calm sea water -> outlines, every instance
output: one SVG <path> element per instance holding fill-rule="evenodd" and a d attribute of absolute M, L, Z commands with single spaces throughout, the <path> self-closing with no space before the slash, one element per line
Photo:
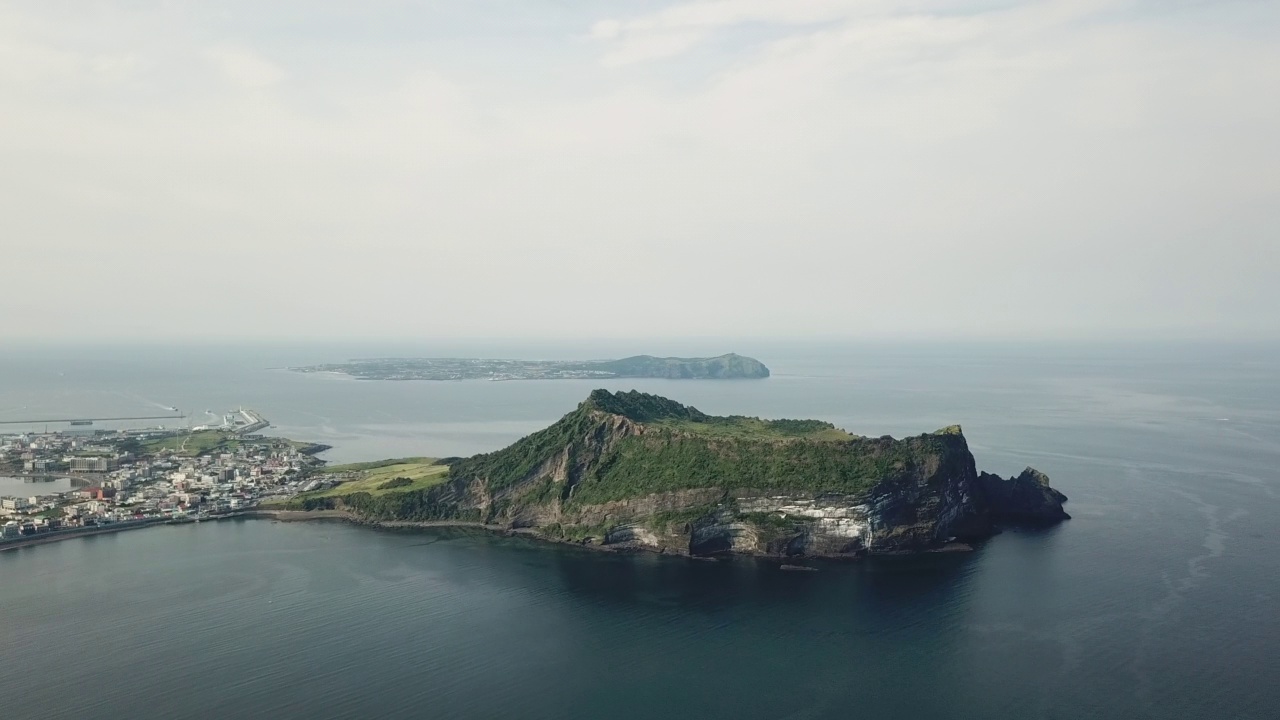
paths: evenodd
<path fill-rule="evenodd" d="M 389 533 L 331 523 L 225 522 L 141 530 L 0 553 L 0 696 L 6 717 L 237 717 L 644 718 L 665 715 L 749 718 L 1273 718 L 1280 707 L 1280 469 L 1280 352 L 1260 347 L 1033 348 L 952 346 L 788 347 L 762 344 L 727 348 L 762 358 L 776 373 L 765 382 L 616 382 L 603 385 L 663 393 L 714 413 L 823 418 L 861 434 L 912 434 L 960 421 L 982 469 L 1008 474 L 1034 464 L 1070 497 L 1073 520 L 1046 532 L 1006 532 L 971 554 L 869 560 L 800 574 L 748 559 L 710 563 L 650 556 L 611 556 L 465 532 Z M 270 368 L 368 355 L 473 354 L 531 357 L 603 357 L 650 347 L 489 348 L 6 349 L 0 352 L 0 419 L 131 414 L 161 405 L 218 412 L 242 405 L 264 412 L 281 434 L 335 445 L 327 457 L 341 462 L 397 455 L 452 455 L 495 449 L 569 411 L 597 382 L 372 383 L 287 373 Z M 660 349 L 675 354 L 724 351 L 687 345 Z"/>
<path fill-rule="evenodd" d="M 29 498 L 34 496 L 49 495 L 60 492 L 64 492 L 72 489 L 72 484 L 68 478 L 59 478 L 37 481 L 28 478 L 0 476 L 0 496 L 11 496 Z"/>

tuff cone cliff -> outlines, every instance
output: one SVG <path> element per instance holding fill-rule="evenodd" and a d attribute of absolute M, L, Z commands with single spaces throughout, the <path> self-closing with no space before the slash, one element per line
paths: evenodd
<path fill-rule="evenodd" d="M 1031 468 L 1008 480 L 978 471 L 959 426 L 904 439 L 859 437 L 820 421 L 711 416 L 666 398 L 642 393 L 597 390 L 562 420 L 497 452 L 448 461 L 448 479 L 439 485 L 411 492 L 376 494 L 364 493 L 299 500 L 300 507 L 344 509 L 368 521 L 459 520 L 533 531 L 550 539 L 700 555 L 731 552 L 785 556 L 838 556 L 930 550 L 952 541 L 989 537 L 1002 524 L 1053 524 L 1068 517 L 1061 507 L 1067 497 L 1049 487 L 1047 477 Z"/>

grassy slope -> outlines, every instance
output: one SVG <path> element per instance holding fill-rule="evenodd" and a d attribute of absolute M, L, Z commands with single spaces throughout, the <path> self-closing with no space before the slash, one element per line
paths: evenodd
<path fill-rule="evenodd" d="M 581 440 L 594 432 L 600 412 L 621 415 L 650 427 L 643 436 L 620 439 L 580 480 L 570 504 L 581 505 L 637 497 L 653 493 L 706 487 L 755 489 L 805 493 L 864 493 L 879 481 L 907 475 L 927 464 L 937 462 L 957 448 L 943 435 L 927 435 L 899 440 L 861 438 L 818 420 L 765 420 L 743 417 L 714 417 L 654 394 L 596 392 L 579 408 L 555 424 L 497 452 L 466 459 L 454 464 L 455 478 L 486 477 L 491 490 L 498 491 L 525 479 L 534 469 L 568 447 L 571 458 L 579 458 L 584 450 Z M 540 504 L 548 493 L 530 493 L 527 503 Z"/>
<path fill-rule="evenodd" d="M 373 470 L 395 465 L 410 464 L 420 464 L 431 465 L 438 461 L 434 458 L 420 457 L 410 457 L 381 460 L 377 461 L 327 466 L 318 471 L 324 474 L 341 474 Z"/>
<path fill-rule="evenodd" d="M 332 488 L 299 495 L 299 500 L 330 497 L 341 497 L 361 492 L 376 496 L 392 493 L 400 493 L 426 489 L 444 481 L 448 473 L 448 466 L 435 464 L 436 460 L 429 458 L 416 458 L 404 461 L 384 461 L 380 463 L 363 463 L 346 466 L 335 466 L 326 470 L 343 472 L 342 468 L 356 468 L 359 477 Z M 408 478 L 413 484 L 384 489 L 380 486 L 396 478 Z"/>
<path fill-rule="evenodd" d="M 204 430 L 186 434 L 143 442 L 141 446 L 144 452 L 153 453 L 164 451 L 180 452 L 184 456 L 198 456 L 212 451 L 227 452 L 233 452 L 239 445 L 239 440 L 234 434 L 219 430 Z"/>
<path fill-rule="evenodd" d="M 574 493 L 574 504 L 590 504 L 678 490 L 709 487 L 749 489 L 790 493 L 825 493 L 862 494 L 883 479 L 904 476 L 926 462 L 929 457 L 947 452 L 940 440 L 927 436 L 892 442 L 848 437 L 843 440 L 794 438 L 769 440 L 756 437 L 717 437 L 713 435 L 664 432 L 621 440 L 594 477 L 585 478 Z"/>

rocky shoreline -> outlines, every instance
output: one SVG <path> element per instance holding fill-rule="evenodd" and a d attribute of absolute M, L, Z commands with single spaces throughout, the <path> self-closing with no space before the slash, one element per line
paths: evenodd
<path fill-rule="evenodd" d="M 501 535 L 525 537 L 554 545 L 561 545 L 608 553 L 648 553 L 701 560 L 713 560 L 720 556 L 738 556 L 787 561 L 797 561 L 807 559 L 853 561 L 871 555 L 879 557 L 903 556 L 923 553 L 968 553 L 976 549 L 971 543 L 955 541 L 923 551 L 888 551 L 856 554 L 838 553 L 797 556 L 781 553 L 726 551 L 710 555 L 698 554 L 668 547 L 654 547 L 641 542 L 628 541 L 607 543 L 571 540 L 547 535 L 534 528 L 519 528 L 503 525 L 457 520 L 407 521 L 375 520 L 364 518 L 345 510 L 271 510 L 255 509 L 228 516 L 252 519 L 267 519 L 282 522 L 300 522 L 334 520 L 377 529 L 412 529 L 461 528 L 479 530 Z M 789 565 L 790 570 L 804 567 Z"/>
<path fill-rule="evenodd" d="M 456 520 L 410 521 L 369 520 L 344 510 L 286 510 L 253 509 L 207 517 L 204 522 L 238 519 L 260 519 L 284 522 L 308 522 L 334 520 L 377 529 L 402 529 L 464 528 L 484 531 L 500 535 L 525 537 L 550 544 L 567 546 L 605 553 L 648 553 L 700 560 L 714 560 L 721 556 L 733 555 L 783 561 L 796 561 L 804 559 L 855 561 L 868 555 L 885 556 L 903 556 L 917 553 L 902 551 L 854 554 L 840 553 L 807 555 L 800 557 L 777 553 L 730 551 L 706 555 L 664 547 L 653 547 L 640 542 L 627 541 L 608 543 L 577 541 L 547 535 L 534 528 L 518 528 L 502 525 Z M 73 539 L 116 533 L 129 530 L 192 522 L 157 521 L 133 524 L 124 524 L 65 534 L 45 535 L 0 543 L 0 552 Z M 976 549 L 969 543 L 953 542 L 923 552 L 938 553 L 971 552 Z M 784 562 L 784 570 L 815 569 Z"/>
<path fill-rule="evenodd" d="M 1066 519 L 1066 496 L 1049 486 L 1048 477 L 1031 467 L 1010 478 L 979 471 L 959 425 L 901 439 L 852 435 L 824 421 L 711 416 L 667 398 L 636 392 L 596 391 L 556 423 L 496 452 L 446 460 L 448 475 L 437 484 L 407 492 L 376 492 L 363 488 L 295 497 L 282 510 L 343 512 L 329 516 L 386 527 L 468 526 L 592 548 L 692 556 L 748 555 L 764 557 L 858 557 L 961 550 L 1010 526 L 1047 526 Z"/>

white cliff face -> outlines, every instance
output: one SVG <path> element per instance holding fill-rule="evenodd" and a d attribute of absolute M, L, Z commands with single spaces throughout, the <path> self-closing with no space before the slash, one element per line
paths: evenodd
<path fill-rule="evenodd" d="M 729 523 L 727 528 L 731 552 L 757 552 L 760 548 L 759 538 L 754 527 L 744 523 Z"/>
<path fill-rule="evenodd" d="M 638 525 L 622 525 L 610 531 L 603 541 L 607 544 L 630 544 L 652 548 L 657 548 L 661 546 L 659 538 L 651 529 Z"/>
<path fill-rule="evenodd" d="M 814 534 L 847 539 L 862 539 L 864 547 L 871 542 L 870 509 L 868 505 L 841 502 L 837 499 L 826 498 L 815 500 L 800 499 L 782 496 L 763 498 L 744 498 L 737 501 L 742 512 L 755 513 L 776 513 L 787 519 L 800 519 L 812 522 Z"/>
<path fill-rule="evenodd" d="M 572 520 L 578 525 L 613 525 L 598 541 L 604 546 L 635 547 L 699 555 L 726 552 L 754 554 L 847 556 L 861 554 L 874 549 L 876 520 L 874 507 L 864 497 L 824 496 L 816 499 L 783 495 L 724 498 L 700 518 L 673 524 L 651 524 L 648 519 L 657 514 L 704 503 L 715 498 L 701 491 L 681 491 L 586 507 Z M 777 522 L 761 516 L 776 518 Z"/>
<path fill-rule="evenodd" d="M 703 554 L 721 552 L 746 553 L 757 553 L 765 551 L 756 528 L 751 523 L 737 522 L 716 522 L 697 526 L 692 532 L 689 539 L 689 552 L 696 554 Z"/>

